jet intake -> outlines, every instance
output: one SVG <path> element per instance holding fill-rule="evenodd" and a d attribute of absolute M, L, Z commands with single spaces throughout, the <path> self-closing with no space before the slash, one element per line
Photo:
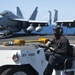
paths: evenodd
<path fill-rule="evenodd" d="M 39 32 L 43 30 L 44 29 L 40 26 L 37 26 L 35 30 L 37 32 Z"/>
<path fill-rule="evenodd" d="M 34 26 L 33 28 L 32 23 L 27 29 L 27 31 L 33 31 L 34 30 Z"/>

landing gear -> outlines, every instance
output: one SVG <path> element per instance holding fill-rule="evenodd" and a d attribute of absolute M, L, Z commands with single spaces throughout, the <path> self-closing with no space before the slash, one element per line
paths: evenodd
<path fill-rule="evenodd" d="M 4 36 L 8 36 L 8 33 L 4 33 Z"/>
<path fill-rule="evenodd" d="M 4 32 L 3 36 L 6 37 L 8 37 L 12 35 L 12 33 L 6 32 Z"/>

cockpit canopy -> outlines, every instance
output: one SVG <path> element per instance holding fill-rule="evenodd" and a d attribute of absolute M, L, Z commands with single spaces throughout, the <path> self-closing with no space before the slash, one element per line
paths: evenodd
<path fill-rule="evenodd" d="M 0 14 L 2 16 L 4 16 L 8 14 L 13 13 L 10 11 L 6 10 L 2 12 Z"/>

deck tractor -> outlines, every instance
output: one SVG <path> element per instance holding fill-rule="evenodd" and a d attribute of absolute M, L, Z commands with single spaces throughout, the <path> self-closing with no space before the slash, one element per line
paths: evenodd
<path fill-rule="evenodd" d="M 44 47 L 39 47 L 39 44 L 44 44 L 50 39 L 46 38 L 39 38 L 39 40 L 31 40 L 15 39 L 15 40 L 11 42 L 12 41 L 5 42 L 1 42 L 0 45 L 0 75 L 46 75 L 46 68 L 48 64 L 48 60 L 47 62 L 45 55 L 45 51 L 46 51 Z M 56 67 L 53 71 L 52 75 L 75 75 L 75 45 L 73 44 L 71 44 L 72 54 L 73 55 L 72 58 L 69 58 L 65 60 L 63 64 L 62 63 L 58 63 L 57 62 Z M 49 51 L 48 49 L 47 51 Z"/>

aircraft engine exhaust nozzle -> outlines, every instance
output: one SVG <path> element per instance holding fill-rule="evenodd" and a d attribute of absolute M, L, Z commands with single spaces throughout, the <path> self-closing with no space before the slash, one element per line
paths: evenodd
<path fill-rule="evenodd" d="M 33 31 L 34 29 L 34 28 L 31 24 L 27 29 L 27 31 Z"/>
<path fill-rule="evenodd" d="M 37 27 L 36 27 L 35 31 L 38 32 L 42 31 L 44 29 L 40 26 L 39 26 Z"/>

